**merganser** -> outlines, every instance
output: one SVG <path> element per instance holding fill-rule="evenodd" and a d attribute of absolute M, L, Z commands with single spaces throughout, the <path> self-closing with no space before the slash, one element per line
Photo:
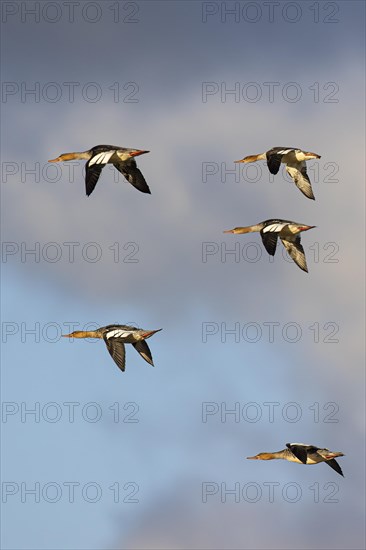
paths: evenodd
<path fill-rule="evenodd" d="M 101 171 L 107 163 L 112 164 L 135 188 L 144 193 L 151 193 L 149 188 L 142 174 L 138 168 L 134 157 L 144 154 L 150 151 L 127 148 L 111 145 L 98 145 L 84 152 L 65 153 L 54 159 L 49 160 L 48 162 L 54 162 L 67 161 L 77 159 L 87 159 L 85 176 L 86 194 L 88 196 L 92 193 L 98 181 Z"/>
<path fill-rule="evenodd" d="M 275 147 L 266 152 L 258 155 L 247 156 L 241 160 L 233 162 L 242 163 L 254 162 L 260 160 L 266 160 L 269 171 L 273 174 L 277 174 L 282 163 L 286 164 L 286 170 L 298 188 L 307 198 L 315 200 L 311 185 L 311 183 L 306 170 L 306 160 L 319 159 L 322 157 L 315 153 L 302 151 L 301 149 L 282 147 Z"/>
<path fill-rule="evenodd" d="M 224 231 L 224 233 L 230 233 L 239 234 L 253 232 L 260 232 L 263 244 L 269 254 L 274 256 L 277 244 L 277 238 L 279 237 L 290 256 L 299 267 L 304 271 L 308 272 L 305 255 L 303 248 L 300 241 L 300 232 L 309 230 L 315 227 L 286 220 L 276 219 L 270 219 L 254 225 L 245 227 L 237 227 L 233 229 Z"/>
<path fill-rule="evenodd" d="M 149 331 L 131 326 L 123 325 L 108 325 L 97 329 L 93 331 L 77 331 L 61 336 L 72 338 L 103 338 L 109 352 L 118 367 L 125 372 L 125 348 L 124 344 L 132 344 L 138 353 L 150 364 L 154 367 L 152 356 L 149 348 L 145 340 L 163 329 Z"/>
<path fill-rule="evenodd" d="M 333 452 L 326 448 L 319 448 L 315 446 L 299 443 L 286 443 L 287 448 L 277 452 L 262 453 L 246 458 L 251 459 L 265 460 L 282 459 L 293 462 L 305 464 L 316 464 L 321 462 L 325 462 L 339 474 L 344 477 L 342 470 L 335 458 L 338 457 L 344 456 L 344 453 L 340 452 Z"/>

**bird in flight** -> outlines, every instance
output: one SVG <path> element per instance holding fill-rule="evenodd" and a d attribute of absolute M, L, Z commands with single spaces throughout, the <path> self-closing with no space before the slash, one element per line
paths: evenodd
<path fill-rule="evenodd" d="M 127 148 L 111 145 L 98 145 L 86 151 L 82 152 L 64 153 L 54 159 L 48 161 L 53 162 L 68 161 L 76 159 L 83 159 L 87 160 L 85 177 L 86 195 L 90 196 L 96 186 L 102 170 L 106 164 L 112 164 L 126 179 L 131 184 L 137 189 L 144 193 L 151 193 L 143 175 L 137 167 L 134 157 L 150 152 L 145 150 Z"/>
<path fill-rule="evenodd" d="M 154 366 L 151 352 L 145 340 L 163 329 L 153 330 L 149 331 L 131 326 L 123 325 L 108 325 L 92 331 L 77 331 L 61 336 L 71 338 L 98 338 L 103 339 L 110 354 L 120 370 L 125 371 L 125 344 L 132 344 L 138 353 L 150 364 Z"/>
<path fill-rule="evenodd" d="M 246 458 L 251 459 L 263 460 L 282 459 L 293 462 L 305 464 L 316 464 L 324 461 L 327 464 L 339 474 L 344 477 L 342 470 L 335 458 L 344 456 L 344 453 L 340 452 L 333 452 L 326 448 L 321 448 L 311 445 L 299 443 L 287 443 L 285 449 L 277 452 L 260 453 L 254 456 L 248 457 Z"/>
<path fill-rule="evenodd" d="M 247 163 L 262 160 L 266 160 L 268 168 L 271 174 L 277 174 L 280 168 L 281 163 L 285 164 L 287 172 L 298 188 L 307 198 L 315 200 L 310 180 L 306 168 L 306 160 L 319 159 L 322 157 L 315 153 L 303 151 L 300 149 L 285 147 L 275 147 L 262 154 L 247 156 L 240 160 L 233 162 L 240 163 Z"/>
<path fill-rule="evenodd" d="M 280 237 L 281 241 L 292 259 L 303 271 L 308 272 L 304 250 L 300 241 L 300 233 L 316 227 L 310 226 L 287 220 L 275 219 L 270 219 L 251 226 L 241 227 L 237 227 L 233 229 L 224 231 L 224 233 L 242 234 L 252 232 L 260 232 L 263 244 L 269 254 L 273 256 L 275 255 L 278 237 Z"/>

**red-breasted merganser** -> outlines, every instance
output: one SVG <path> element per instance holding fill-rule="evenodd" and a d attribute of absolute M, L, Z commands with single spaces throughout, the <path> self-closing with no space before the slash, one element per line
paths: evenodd
<path fill-rule="evenodd" d="M 109 352 L 118 367 L 123 371 L 125 370 L 125 348 L 124 344 L 132 344 L 138 353 L 150 364 L 154 367 L 152 356 L 149 348 L 145 340 L 163 329 L 148 331 L 131 326 L 123 325 L 108 325 L 97 329 L 93 331 L 77 331 L 61 336 L 72 338 L 103 338 Z"/>
<path fill-rule="evenodd" d="M 279 237 L 290 256 L 301 269 L 308 272 L 305 255 L 303 248 L 300 241 L 300 232 L 309 230 L 315 227 L 291 221 L 278 219 L 270 219 L 254 225 L 245 227 L 237 227 L 230 230 L 224 231 L 224 233 L 230 233 L 239 234 L 253 232 L 260 232 L 263 244 L 269 254 L 274 256 L 276 249 L 278 236 Z"/>
<path fill-rule="evenodd" d="M 275 147 L 262 154 L 248 156 L 240 160 L 234 162 L 239 163 L 243 163 L 254 162 L 260 160 L 266 160 L 269 171 L 273 174 L 277 174 L 282 163 L 286 164 L 286 171 L 299 189 L 307 198 L 315 200 L 311 185 L 311 183 L 306 170 L 306 160 L 319 159 L 322 157 L 315 153 L 302 151 L 301 149 L 282 147 Z"/>
<path fill-rule="evenodd" d="M 249 459 L 267 460 L 278 459 L 282 459 L 297 463 L 308 464 L 316 464 L 322 462 L 326 463 L 338 473 L 343 476 L 341 468 L 335 458 L 338 457 L 344 456 L 344 453 L 340 452 L 333 452 L 326 448 L 319 448 L 315 446 L 299 443 L 286 443 L 287 448 L 277 452 L 261 453 L 251 457 L 246 457 Z"/>
<path fill-rule="evenodd" d="M 77 159 L 87 159 L 85 177 L 86 193 L 88 197 L 93 191 L 98 181 L 101 172 L 105 165 L 109 163 L 113 165 L 135 188 L 144 193 L 151 193 L 149 188 L 141 172 L 137 167 L 134 157 L 144 154 L 150 151 L 127 148 L 111 145 L 98 145 L 84 152 L 65 153 L 54 159 L 48 161 L 53 162 L 67 161 Z"/>

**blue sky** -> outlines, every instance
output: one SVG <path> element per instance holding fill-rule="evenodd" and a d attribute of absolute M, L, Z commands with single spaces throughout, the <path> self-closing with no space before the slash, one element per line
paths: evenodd
<path fill-rule="evenodd" d="M 108 2 L 75 4 L 73 19 L 63 3 L 40 2 L 39 22 L 18 2 L 8 2 L 3 14 L 2 183 L 2 481 L 3 547 L 8 549 L 189 548 L 314 548 L 364 548 L 364 542 L 364 308 L 364 4 L 360 2 L 278 2 L 272 21 L 262 2 Z M 85 150 L 102 142 L 150 150 L 137 160 L 153 194 L 142 195 L 106 167 L 91 198 L 84 195 L 83 163 L 48 165 L 47 160 L 65 152 Z M 102 343 L 61 339 L 70 322 L 78 326 L 131 322 L 148 329 L 164 328 L 149 341 L 156 367 L 152 368 L 128 345 L 126 373 L 118 371 Z M 317 201 L 308 201 L 280 172 L 272 181 L 261 163 L 258 179 L 232 162 L 278 145 L 295 146 L 321 154 L 321 159 L 308 165 Z M 260 235 L 226 236 L 222 231 L 239 225 L 250 225 L 274 216 L 318 226 L 302 236 L 310 274 L 285 260 L 279 248 L 272 263 L 261 246 Z M 340 461 L 345 479 L 325 465 L 306 467 L 284 462 L 251 462 L 244 459 L 258 452 L 280 450 L 289 441 L 301 441 L 345 452 Z M 251 486 L 263 492 L 257 502 L 229 497 L 222 503 L 219 491 L 202 502 L 202 487 L 209 482 L 215 487 Z M 302 494 L 295 503 L 283 496 L 288 484 Z M 220 411 L 201 421 L 207 402 Z M 40 503 L 24 491 L 39 484 Z M 39 406 L 39 422 L 23 411 Z M 138 485 L 137 502 L 122 502 Z M 274 503 L 268 502 L 267 487 L 275 483 Z M 214 254 L 203 258 L 206 243 L 213 243 Z M 219 414 L 237 407 L 241 417 Z M 275 415 L 271 423 L 266 403 L 274 404 Z M 226 5 L 240 10 L 224 18 Z M 262 253 L 257 262 L 250 261 L 253 251 Z M 269 322 L 275 327 L 273 343 L 269 336 Z M 75 483 L 74 500 L 70 496 L 70 483 Z M 214 174 L 202 177 L 209 164 Z M 203 338 L 208 326 L 216 333 Z M 255 412 L 261 415 L 257 422 L 250 421 Z M 226 334 L 236 326 L 239 335 Z"/>

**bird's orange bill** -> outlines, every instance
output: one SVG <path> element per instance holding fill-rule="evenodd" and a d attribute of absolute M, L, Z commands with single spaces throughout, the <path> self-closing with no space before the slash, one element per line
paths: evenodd
<path fill-rule="evenodd" d="M 143 333 L 143 338 L 145 339 L 150 337 L 156 333 L 162 330 L 163 329 L 156 329 L 158 330 L 149 331 L 145 331 L 147 332 Z"/>
<path fill-rule="evenodd" d="M 101 338 L 101 335 L 97 332 L 99 331 L 75 331 L 73 332 L 65 335 L 61 335 L 62 337 L 75 338 Z"/>
<path fill-rule="evenodd" d="M 325 456 L 326 460 L 334 459 L 334 458 L 338 457 L 345 456 L 344 453 L 340 452 L 333 452 Z"/>
<path fill-rule="evenodd" d="M 300 230 L 302 231 L 306 231 L 316 227 L 317 226 L 301 226 Z"/>
<path fill-rule="evenodd" d="M 143 150 L 138 150 L 130 153 L 130 157 L 133 157 L 148 153 L 151 151 Z"/>
<path fill-rule="evenodd" d="M 245 227 L 237 227 L 230 230 L 226 230 L 222 232 L 224 233 L 241 234 L 252 232 L 253 226 L 249 226 Z"/>
<path fill-rule="evenodd" d="M 242 159 L 238 160 L 235 160 L 234 163 L 243 163 L 254 162 L 258 160 L 258 156 L 260 155 L 250 155 L 252 156 L 247 156 Z"/>
<path fill-rule="evenodd" d="M 85 158 L 80 156 L 84 153 L 66 153 L 64 154 L 63 154 L 54 159 L 49 160 L 48 162 L 56 162 L 73 160 L 83 158 Z"/>

